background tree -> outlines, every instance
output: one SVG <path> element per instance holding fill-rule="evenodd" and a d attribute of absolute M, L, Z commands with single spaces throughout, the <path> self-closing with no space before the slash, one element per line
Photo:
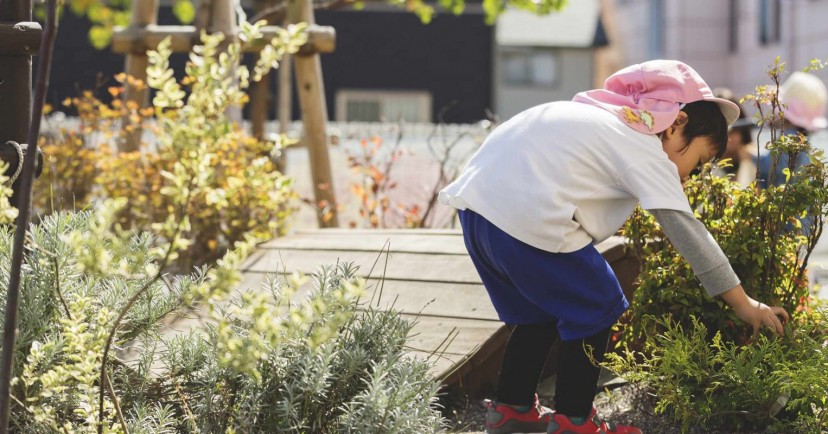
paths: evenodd
<path fill-rule="evenodd" d="M 94 24 L 88 33 L 90 42 L 95 48 L 104 49 L 111 43 L 114 26 L 128 26 L 132 0 L 66 0 L 66 5 L 73 14 L 86 17 Z M 353 0 L 314 0 L 317 9 L 332 9 L 348 7 L 361 8 L 367 3 L 384 2 L 415 13 L 426 24 L 432 20 L 435 13 L 439 10 L 447 11 L 456 15 L 462 14 L 465 9 L 465 0 L 440 0 L 433 2 L 422 0 L 369 0 L 365 1 Z M 567 5 L 568 0 L 482 0 L 486 23 L 493 24 L 498 16 L 509 6 L 542 15 L 560 11 Z M 181 23 L 186 24 L 193 22 L 196 14 L 196 5 L 194 0 L 176 0 L 173 6 L 173 12 Z M 281 19 L 268 16 L 274 14 L 278 17 L 286 8 L 286 1 L 281 1 L 263 13 L 256 15 L 252 21 L 256 21 L 267 16 L 270 23 L 279 23 Z"/>

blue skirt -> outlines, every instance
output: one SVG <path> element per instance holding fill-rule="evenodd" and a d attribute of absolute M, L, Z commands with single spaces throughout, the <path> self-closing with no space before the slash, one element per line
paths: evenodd
<path fill-rule="evenodd" d="M 514 238 L 471 210 L 459 210 L 458 214 L 463 231 L 465 245 L 501 320 L 508 324 L 530 324 L 548 322 L 555 322 L 562 340 L 573 340 L 588 337 L 613 325 L 629 305 L 614 273 L 609 265 L 592 244 L 570 253 L 553 253 L 533 247 Z"/>

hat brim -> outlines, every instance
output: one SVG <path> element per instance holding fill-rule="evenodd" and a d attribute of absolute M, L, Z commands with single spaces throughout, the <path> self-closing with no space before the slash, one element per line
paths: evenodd
<path fill-rule="evenodd" d="M 740 109 L 738 105 L 726 99 L 713 97 L 703 99 L 709 101 L 716 103 L 719 107 L 726 120 L 728 126 L 732 126 L 739 118 L 740 113 Z"/>
<path fill-rule="evenodd" d="M 784 114 L 786 120 L 799 127 L 811 132 L 823 129 L 828 125 L 828 120 L 824 116 L 810 117 L 799 116 L 798 114 L 787 110 Z"/>

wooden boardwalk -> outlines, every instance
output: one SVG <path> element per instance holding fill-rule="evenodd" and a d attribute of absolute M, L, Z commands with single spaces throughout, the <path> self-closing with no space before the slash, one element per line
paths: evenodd
<path fill-rule="evenodd" d="M 447 384 L 458 384 L 471 394 L 493 383 L 509 331 L 498 319 L 466 250 L 459 230 L 396 230 L 320 229 L 300 232 L 262 244 L 241 267 L 244 277 L 239 289 L 257 289 L 267 274 L 299 271 L 311 275 L 319 266 L 343 261 L 352 262 L 359 266 L 359 273 L 367 279 L 368 292 L 363 296 L 382 309 L 393 309 L 416 323 L 407 343 L 411 354 L 434 359 L 433 374 Z M 622 242 L 612 238 L 598 247 L 613 267 L 629 260 L 624 254 Z M 622 284 L 628 287 L 632 280 L 625 284 L 625 276 L 621 273 Z M 378 277 L 384 274 L 384 284 L 380 284 Z"/>

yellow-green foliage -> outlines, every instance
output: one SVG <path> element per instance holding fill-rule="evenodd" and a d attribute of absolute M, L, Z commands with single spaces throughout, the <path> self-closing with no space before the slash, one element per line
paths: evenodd
<path fill-rule="evenodd" d="M 93 24 L 88 35 L 90 43 L 97 49 L 104 49 L 110 44 L 115 26 L 125 27 L 129 22 L 129 11 L 134 0 L 65 0 L 71 11 L 77 15 L 86 16 Z M 557 12 L 566 7 L 568 0 L 510 0 L 506 1 L 490 0 L 483 0 L 483 8 L 487 24 L 494 24 L 498 16 L 505 11 L 507 4 L 512 7 L 526 10 L 541 15 Z M 437 11 L 431 2 L 420 0 L 386 0 L 386 3 L 405 9 L 417 15 L 423 23 L 430 23 Z M 172 10 L 177 19 L 185 24 L 192 22 L 195 17 L 195 8 L 193 0 L 175 0 Z M 465 6 L 465 0 L 441 0 L 437 2 L 442 10 L 458 15 L 464 12 Z M 345 1 L 343 5 L 352 5 L 356 9 L 364 8 L 364 2 L 360 0 Z"/>
<path fill-rule="evenodd" d="M 722 248 L 750 296 L 767 304 L 781 306 L 793 314 L 808 303 L 809 291 L 801 259 L 809 246 L 809 237 L 802 233 L 799 218 L 810 209 L 822 209 L 825 200 L 824 183 L 826 169 L 821 161 L 816 160 L 821 154 L 814 152 L 814 165 L 806 170 L 815 174 L 812 178 L 804 176 L 791 183 L 759 190 L 755 185 L 744 187 L 726 178 L 713 175 L 709 167 L 686 183 L 685 188 L 692 208 Z M 632 307 L 622 322 L 629 324 L 624 337 L 628 343 L 642 340 L 656 332 L 642 318 L 646 316 L 672 314 L 676 319 L 695 316 L 713 331 L 721 331 L 726 340 L 746 343 L 752 334 L 721 299 L 708 297 L 690 266 L 673 247 L 653 217 L 638 209 L 625 228 L 625 234 L 637 242 L 642 266 Z M 811 221 L 820 227 L 821 222 Z M 811 238 L 818 235 L 812 231 Z"/>
<path fill-rule="evenodd" d="M 828 362 L 828 311 L 824 306 L 796 319 L 787 328 L 786 336 L 780 339 L 763 332 L 752 345 L 742 346 L 724 340 L 719 331 L 710 338 L 710 331 L 694 316 L 686 327 L 670 318 L 653 319 L 662 332 L 647 340 L 645 351 L 639 353 L 609 354 L 607 364 L 633 382 L 645 382 L 658 398 L 656 413 L 669 412 L 680 424 L 684 433 L 691 427 L 718 428 L 727 432 L 737 432 L 741 429 L 764 429 L 771 433 L 817 433 L 828 424 L 828 376 L 825 372 Z"/>
<path fill-rule="evenodd" d="M 804 135 L 780 135 L 778 112 L 772 111 L 764 122 L 772 127 L 771 140 L 767 146 L 775 161 L 788 161 L 786 182 L 761 190 L 756 183 L 743 187 L 727 178 L 714 176 L 709 165 L 685 184 L 685 192 L 696 215 L 705 225 L 721 247 L 749 295 L 765 304 L 782 306 L 790 313 L 801 311 L 810 302 L 806 272 L 807 260 L 822 232 L 828 207 L 828 172 L 822 151 L 812 148 Z M 633 305 L 623 322 L 631 324 L 625 332 L 625 340 L 632 345 L 658 332 L 639 319 L 647 315 L 660 316 L 670 314 L 688 326 L 687 318 L 694 315 L 713 332 L 721 332 L 725 339 L 743 343 L 748 341 L 752 332 L 743 327 L 741 322 L 720 298 L 708 298 L 689 265 L 671 245 L 652 216 L 638 209 L 624 228 L 624 234 L 633 241 L 641 258 L 642 267 Z M 754 100 L 778 106 L 774 87 L 758 87 Z M 797 169 L 794 165 L 802 153 L 809 157 L 810 163 Z M 771 71 L 771 77 L 778 81 L 782 69 L 779 65 Z"/>
<path fill-rule="evenodd" d="M 30 228 L 24 262 L 15 359 L 11 423 L 15 432 L 30 434 L 97 433 L 169 434 L 179 432 L 229 433 L 236 432 L 389 432 L 411 434 L 440 431 L 443 421 L 434 407 L 438 385 L 430 375 L 428 362 L 402 357 L 412 324 L 392 312 L 360 311 L 356 299 L 363 285 L 353 266 L 346 263 L 320 269 L 304 302 L 293 297 L 305 279 L 270 277 L 262 288 L 238 297 L 239 268 L 257 240 L 255 231 L 245 235 L 211 267 L 190 268 L 176 276 L 167 274 L 169 263 L 192 249 L 198 238 L 192 235 L 201 205 L 224 209 L 233 204 L 229 196 L 244 188 L 271 189 L 270 184 L 252 186 L 233 179 L 217 186 L 215 181 L 228 166 L 216 161 L 222 146 L 234 143 L 236 136 L 224 111 L 242 95 L 233 83 L 245 84 L 245 74 L 229 68 L 239 48 L 231 46 L 229 55 L 213 56 L 222 38 L 204 37 L 203 58 L 194 57 L 195 68 L 207 65 L 207 71 L 194 71 L 190 97 L 186 99 L 166 68 L 167 44 L 152 56 L 151 86 L 157 87 L 156 110 L 162 147 L 176 157 L 158 169 L 153 193 L 163 205 L 144 228 L 129 220 L 129 228 L 117 222 L 135 214 L 125 197 L 101 200 L 80 213 L 53 212 Z M 210 326 L 162 341 L 160 320 L 198 306 L 204 309 Z M 13 227 L 0 227 L 0 270 L 10 269 Z M 117 350 L 135 344 L 138 360 L 119 361 Z M 256 171 L 268 161 L 262 156 L 236 172 Z M 0 303 L 4 303 L 8 275 L 0 272 Z M 10 192 L 0 189 L 0 199 Z"/>
<path fill-rule="evenodd" d="M 140 109 L 134 105 L 123 105 L 118 98 L 110 105 L 104 104 L 87 92 L 81 97 L 64 102 L 78 110 L 80 125 L 76 130 L 64 131 L 44 141 L 43 147 L 46 158 L 45 170 L 36 187 L 36 205 L 41 211 L 83 209 L 91 202 L 107 198 L 126 198 L 117 222 L 125 229 L 150 230 L 172 212 L 177 199 L 174 195 L 162 194 L 170 174 L 190 168 L 204 177 L 205 187 L 195 194 L 189 185 L 174 186 L 184 194 L 192 194 L 186 214 L 190 228 L 187 234 L 188 250 L 179 253 L 178 265 L 182 268 L 215 260 L 228 248 L 248 234 L 260 239 L 269 238 L 282 232 L 290 211 L 289 201 L 293 196 L 290 179 L 278 172 L 271 158 L 279 152 L 281 143 L 261 142 L 249 136 L 225 116 L 225 112 L 246 102 L 248 98 L 243 91 L 249 86 L 247 68 L 238 65 L 241 47 L 238 43 L 230 44 L 227 53 L 219 53 L 222 36 L 207 36 L 191 57 L 185 78 L 178 84 L 168 64 L 170 49 L 166 42 L 152 55 L 147 85 L 156 90 L 153 108 Z M 268 46 L 272 48 L 256 68 L 258 72 L 275 65 L 284 53 L 296 51 L 306 38 L 300 26 L 283 32 Z M 147 147 L 137 152 L 117 153 L 110 145 L 124 139 L 136 127 L 150 129 L 158 141 L 154 148 Z M 245 26 L 247 40 L 253 40 L 261 25 Z M 108 91 L 116 97 L 121 94 L 121 88 L 113 87 Z M 119 75 L 121 84 L 132 79 Z M 194 164 L 206 166 L 199 170 Z"/>
<path fill-rule="evenodd" d="M 760 335 L 758 341 L 720 297 L 708 298 L 690 267 L 669 242 L 651 215 L 638 209 L 623 230 L 640 254 L 641 271 L 631 308 L 622 319 L 620 330 L 622 350 L 610 357 L 612 367 L 631 380 L 645 383 L 658 397 L 657 411 L 668 411 L 687 429 L 691 426 L 721 425 L 730 430 L 745 426 L 767 428 L 774 432 L 817 432 L 828 423 L 828 346 L 828 315 L 810 295 L 806 272 L 807 262 L 823 230 L 828 204 L 828 172 L 822 152 L 812 148 L 803 134 L 782 135 L 777 91 L 784 65 L 777 62 L 768 72 L 775 86 L 761 86 L 748 99 L 757 105 L 760 123 L 771 131 L 767 146 L 774 161 L 788 161 L 783 171 L 786 179 L 780 185 L 761 190 L 756 183 L 744 187 L 724 177 L 713 176 L 710 164 L 684 185 L 691 207 L 719 244 L 752 299 L 785 308 L 792 318 L 782 339 Z M 773 406 L 780 396 L 789 396 L 783 412 Z M 795 163 L 802 154 L 808 155 L 810 163 L 798 168 Z"/>

